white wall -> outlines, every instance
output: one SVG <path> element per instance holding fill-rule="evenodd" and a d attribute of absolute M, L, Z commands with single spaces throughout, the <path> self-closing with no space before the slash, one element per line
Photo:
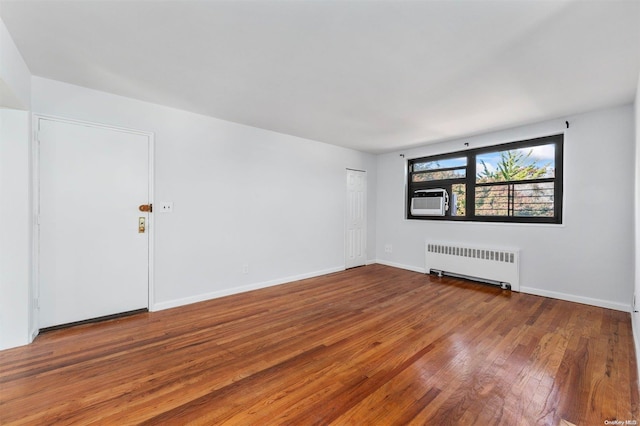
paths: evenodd
<path fill-rule="evenodd" d="M 8 31 L 2 20 L 0 18 L 0 108 L 8 108 L 28 110 L 30 105 L 30 84 L 31 74 Z"/>
<path fill-rule="evenodd" d="M 322 143 L 237 124 L 187 112 L 40 78 L 33 77 L 32 112 L 155 132 L 155 201 L 174 201 L 174 214 L 155 214 L 155 308 L 159 309 L 249 289 L 344 269 L 344 217 L 346 194 L 346 168 L 368 170 L 369 210 L 368 254 L 372 260 L 375 256 L 375 156 Z M 249 263 L 249 274 L 242 274 L 242 266 Z"/>
<path fill-rule="evenodd" d="M 405 179 L 405 160 L 397 152 L 378 156 L 377 253 L 378 262 L 424 271 L 424 242 L 429 239 L 452 242 L 521 248 L 521 291 L 629 311 L 634 271 L 633 263 L 634 177 L 633 107 L 628 105 L 567 118 L 571 127 L 565 132 L 564 161 L 564 225 L 540 225 L 434 222 L 404 219 Z M 565 131 L 564 119 L 403 151 L 407 159 L 428 155 L 463 150 L 466 141 L 471 148 L 525 139 Z M 392 253 L 384 253 L 385 244 L 392 244 Z"/>
<path fill-rule="evenodd" d="M 31 327 L 33 323 L 30 318 L 31 284 L 31 239 L 30 132 L 30 120 L 31 74 L 1 19 L 0 21 L 0 350 L 25 344 L 31 341 Z"/>
<path fill-rule="evenodd" d="M 0 349 L 23 345 L 30 342 L 30 284 L 31 229 L 30 170 L 30 140 L 29 135 L 30 117 L 27 111 L 0 109 L 0 282 Z"/>

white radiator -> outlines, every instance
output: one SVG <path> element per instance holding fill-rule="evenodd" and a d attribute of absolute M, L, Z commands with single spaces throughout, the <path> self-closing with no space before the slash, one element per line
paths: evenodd
<path fill-rule="evenodd" d="M 500 284 L 504 288 L 509 288 L 514 291 L 519 291 L 520 287 L 519 278 L 519 250 L 481 247 L 449 243 L 426 242 L 426 273 L 436 272 L 440 274 L 460 275 L 468 278 Z"/>

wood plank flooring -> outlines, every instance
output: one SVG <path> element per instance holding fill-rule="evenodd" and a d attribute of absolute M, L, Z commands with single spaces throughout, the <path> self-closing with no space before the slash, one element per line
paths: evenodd
<path fill-rule="evenodd" d="M 44 333 L 32 345 L 0 352 L 0 424 L 203 425 L 408 425 L 559 425 L 562 421 L 578 425 L 604 425 L 606 420 L 639 421 L 636 365 L 629 314 L 595 307 L 505 291 L 495 287 L 448 278 L 439 278 L 379 265 L 375 265 L 154 313 L 149 313 Z"/>

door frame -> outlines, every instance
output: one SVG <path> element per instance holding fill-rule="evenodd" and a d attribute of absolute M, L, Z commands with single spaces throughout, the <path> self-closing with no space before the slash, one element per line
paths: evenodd
<path fill-rule="evenodd" d="M 30 301 L 31 328 L 30 333 L 31 341 L 39 334 L 40 280 L 40 235 L 39 228 L 40 206 L 40 152 L 39 129 L 41 120 L 54 121 L 63 123 L 103 129 L 139 135 L 147 137 L 149 142 L 148 149 L 148 183 L 149 203 L 154 203 L 154 181 L 155 133 L 93 122 L 41 114 L 32 114 L 32 136 L 31 140 L 32 158 L 32 214 L 32 297 Z M 154 304 L 154 237 L 155 233 L 154 214 L 150 213 L 147 221 L 148 243 L 148 282 L 147 309 L 153 312 Z"/>

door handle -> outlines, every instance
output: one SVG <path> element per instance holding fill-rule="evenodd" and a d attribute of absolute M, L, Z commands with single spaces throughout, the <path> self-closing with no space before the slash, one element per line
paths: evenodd
<path fill-rule="evenodd" d="M 145 217 L 139 217 L 138 228 L 138 232 L 141 233 L 145 233 L 146 229 L 146 221 Z"/>

